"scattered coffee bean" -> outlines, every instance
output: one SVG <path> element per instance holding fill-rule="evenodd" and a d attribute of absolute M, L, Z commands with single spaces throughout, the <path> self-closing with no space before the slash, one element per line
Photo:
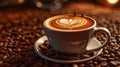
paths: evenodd
<path fill-rule="evenodd" d="M 5 59 L 9 56 L 5 55 L 4 54 L 3 59 Z"/>
<path fill-rule="evenodd" d="M 3 64 L 3 61 L 0 61 L 0 65 Z"/>
<path fill-rule="evenodd" d="M 73 64 L 72 67 L 78 67 L 78 65 L 77 64 Z"/>
<path fill-rule="evenodd" d="M 96 15 L 92 15 L 92 13 L 84 12 L 87 15 L 89 15 L 93 17 L 97 22 L 97 26 L 100 26 L 105 27 L 109 29 L 111 33 L 111 40 L 104 48 L 102 53 L 98 56 L 92 60 L 87 61 L 83 63 L 80 63 L 72 65 L 68 65 L 56 63 L 49 63 L 49 62 L 45 60 L 41 60 L 41 58 L 35 55 L 35 53 L 33 49 L 33 46 L 36 40 L 44 35 L 45 35 L 42 24 L 45 19 L 53 15 L 57 14 L 63 14 L 67 12 L 56 13 L 54 14 L 54 12 L 49 13 L 49 12 L 44 10 L 30 9 L 21 9 L 23 8 L 18 9 L 12 8 L 8 8 L 10 9 L 1 10 L 0 13 L 0 67 L 9 67 L 13 66 L 20 67 L 58 67 L 103 67 L 119 67 L 120 63 L 120 24 L 120 16 L 118 13 L 114 12 L 110 14 L 97 14 L 97 12 L 96 11 Z M 45 42 L 45 47 L 42 49 L 43 53 L 50 57 L 60 59 L 81 59 L 92 56 L 94 54 L 90 52 L 86 53 L 83 55 L 72 57 L 66 57 L 55 51 L 49 46 L 49 42 Z M 106 40 L 106 36 L 102 34 L 99 34 L 97 37 L 98 40 L 103 43 Z M 55 12 L 59 12 L 61 11 L 57 11 Z M 44 62 L 45 61 L 47 62 Z"/>
<path fill-rule="evenodd" d="M 98 57 L 98 59 L 102 61 L 106 61 L 107 59 L 102 57 Z"/>
<path fill-rule="evenodd" d="M 8 67 L 12 66 L 8 63 L 2 63 L 4 64 L 0 64 L 0 67 Z"/>
<path fill-rule="evenodd" d="M 105 66 L 104 67 L 108 65 L 109 64 L 105 62 L 107 61 L 105 61 L 101 63 L 101 66 Z"/>
<path fill-rule="evenodd" d="M 86 65 L 83 63 L 78 65 L 80 66 L 78 67 L 84 67 Z"/>
<path fill-rule="evenodd" d="M 95 61 L 92 63 L 96 65 L 99 63 Z"/>
<path fill-rule="evenodd" d="M 97 67 L 101 67 L 101 65 L 99 64 L 97 65 L 95 66 Z"/>
<path fill-rule="evenodd" d="M 115 58 L 108 58 L 108 60 L 115 60 Z"/>
<path fill-rule="evenodd" d="M 120 65 L 120 61 L 114 60 L 116 61 L 110 61 L 110 63 L 114 66 Z"/>
<path fill-rule="evenodd" d="M 0 47 L 1 47 L 5 44 L 3 42 L 0 42 Z"/>

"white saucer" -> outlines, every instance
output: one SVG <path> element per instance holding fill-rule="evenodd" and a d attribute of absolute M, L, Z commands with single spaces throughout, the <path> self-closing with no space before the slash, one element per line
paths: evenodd
<path fill-rule="evenodd" d="M 90 60 L 94 58 L 99 55 L 102 51 L 102 49 L 95 51 L 93 51 L 94 54 L 95 55 L 88 58 L 76 60 L 64 60 L 56 59 L 49 57 L 48 57 L 41 52 L 41 48 L 38 46 L 45 46 L 43 45 L 46 40 L 48 40 L 46 36 L 44 36 L 40 38 L 35 42 L 34 47 L 35 52 L 42 58 L 53 62 L 62 63 L 67 63 L 65 64 L 74 63 L 78 63 Z M 93 48 L 94 47 L 97 47 L 102 44 L 95 38 L 92 38 L 88 44 L 87 48 L 88 50 Z M 91 44 L 93 47 L 90 46 Z"/>

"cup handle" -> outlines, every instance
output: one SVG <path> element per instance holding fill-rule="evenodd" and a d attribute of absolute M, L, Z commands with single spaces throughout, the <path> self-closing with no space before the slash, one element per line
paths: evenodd
<path fill-rule="evenodd" d="M 93 33 L 92 34 L 94 38 L 98 33 L 105 33 L 103 34 L 107 35 L 106 41 L 101 45 L 96 48 L 90 49 L 86 49 L 86 51 L 93 51 L 98 50 L 102 48 L 107 45 L 107 44 L 110 40 L 111 36 L 110 32 L 107 28 L 101 27 L 95 27 Z M 87 46 L 88 46 L 88 45 L 87 44 Z"/>

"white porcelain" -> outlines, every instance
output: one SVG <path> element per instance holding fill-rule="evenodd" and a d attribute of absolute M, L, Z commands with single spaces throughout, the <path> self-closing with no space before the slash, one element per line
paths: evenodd
<path fill-rule="evenodd" d="M 42 54 L 41 50 L 40 50 L 39 46 L 44 46 L 43 43 L 47 40 L 48 40 L 46 36 L 44 36 L 40 38 L 35 42 L 34 47 L 35 52 L 42 58 L 47 60 L 50 61 L 60 63 L 66 63 L 64 64 L 71 63 L 78 63 L 90 60 L 94 58 L 99 55 L 102 51 L 102 49 L 96 51 L 92 51 L 94 52 L 94 56 L 92 56 L 88 58 L 77 60 L 61 60 L 48 57 L 46 55 Z M 87 47 L 86 48 L 86 49 L 91 50 L 91 49 L 99 47 L 101 44 L 96 38 L 92 38 L 89 42 Z"/>

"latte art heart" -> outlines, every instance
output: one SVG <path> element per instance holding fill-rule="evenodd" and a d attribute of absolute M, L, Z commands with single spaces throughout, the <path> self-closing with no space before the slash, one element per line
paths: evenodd
<path fill-rule="evenodd" d="M 87 20 L 83 18 L 78 17 L 80 18 L 77 17 L 72 18 L 68 19 L 70 18 L 62 18 L 58 20 L 57 19 L 55 23 L 54 23 L 57 27 L 64 28 L 69 28 L 70 29 L 79 27 L 84 25 L 87 24 Z"/>
<path fill-rule="evenodd" d="M 78 19 L 72 20 L 74 19 L 59 19 L 61 20 L 57 20 L 56 22 L 58 25 L 67 26 L 72 26 L 76 24 L 81 22 L 82 21 Z"/>
<path fill-rule="evenodd" d="M 86 16 L 76 15 L 69 14 L 67 15 L 60 15 L 52 17 L 48 19 L 43 23 L 45 27 L 50 28 L 48 29 L 59 31 L 78 31 L 83 30 L 89 28 L 94 25 L 94 21 L 90 18 Z"/>

